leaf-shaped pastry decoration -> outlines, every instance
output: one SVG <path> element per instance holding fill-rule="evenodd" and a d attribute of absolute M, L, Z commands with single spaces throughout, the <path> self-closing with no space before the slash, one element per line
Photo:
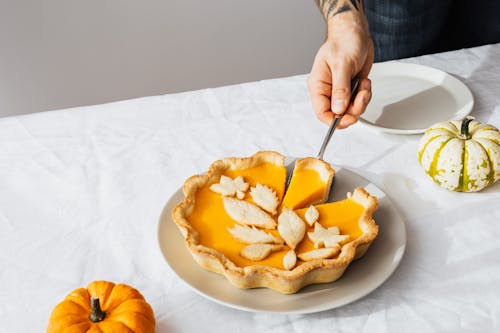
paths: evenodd
<path fill-rule="evenodd" d="M 246 191 L 248 190 L 249 184 L 245 182 L 241 176 L 239 176 L 233 179 L 224 175 L 221 175 L 219 182 L 210 186 L 210 190 L 223 195 L 224 196 L 232 196 L 236 195 L 238 199 L 243 199 Z"/>
<path fill-rule="evenodd" d="M 296 254 L 294 250 L 291 250 L 287 252 L 283 258 L 283 265 L 286 270 L 290 270 L 294 268 L 296 264 L 297 260 L 297 258 Z"/>
<path fill-rule="evenodd" d="M 280 238 L 273 235 L 262 230 L 252 227 L 241 225 L 236 225 L 232 228 L 228 228 L 228 230 L 234 238 L 244 243 L 250 244 L 257 243 L 268 243 L 281 244 L 284 242 Z"/>
<path fill-rule="evenodd" d="M 248 225 L 252 225 L 263 228 L 269 229 L 273 229 L 276 227 L 276 223 L 272 217 L 267 213 L 257 206 L 251 203 L 241 200 L 230 197 L 224 197 L 223 200 L 224 209 L 229 216 L 239 224 Z"/>
<path fill-rule="evenodd" d="M 318 221 L 319 217 L 319 211 L 312 205 L 306 210 L 305 215 L 305 219 L 309 226 L 312 227 L 315 222 Z"/>
<path fill-rule="evenodd" d="M 273 252 L 281 250 L 283 246 L 275 244 L 252 244 L 247 246 L 240 251 L 240 256 L 253 261 L 258 261 L 262 260 L 266 258 Z"/>
<path fill-rule="evenodd" d="M 336 247 L 340 243 L 345 241 L 350 237 L 347 235 L 339 235 L 339 228 L 335 226 L 327 229 L 323 227 L 320 223 L 315 223 L 313 232 L 308 232 L 308 236 L 310 240 L 314 243 L 314 247 L 318 248 L 322 246 L 327 247 Z"/>
<path fill-rule="evenodd" d="M 304 261 L 308 261 L 318 259 L 325 259 L 330 258 L 337 254 L 340 250 L 340 246 L 337 245 L 336 247 L 326 248 L 317 249 L 302 253 L 298 254 L 299 258 Z"/>
<path fill-rule="evenodd" d="M 306 226 L 302 219 L 291 209 L 285 208 L 279 216 L 278 219 L 278 230 L 281 236 L 285 241 L 288 246 L 292 249 L 295 249 L 297 245 L 301 242 L 305 234 Z"/>
<path fill-rule="evenodd" d="M 277 212 L 276 209 L 279 203 L 278 197 L 275 191 L 268 186 L 257 183 L 255 187 L 251 187 L 250 194 L 254 202 L 259 206 L 268 212 L 274 215 Z"/>

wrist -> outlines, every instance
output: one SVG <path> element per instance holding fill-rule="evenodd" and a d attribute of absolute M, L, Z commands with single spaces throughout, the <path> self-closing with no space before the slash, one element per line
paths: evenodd
<path fill-rule="evenodd" d="M 350 31 L 368 32 L 368 23 L 364 11 L 362 0 L 316 0 L 318 7 L 323 15 L 327 24 L 327 31 L 329 35 L 334 31 L 340 29 L 337 27 L 345 28 L 349 28 Z"/>
<path fill-rule="evenodd" d="M 331 36 L 340 33 L 348 32 L 350 33 L 354 32 L 362 34 L 369 34 L 368 29 L 368 23 L 366 17 L 360 12 L 351 10 L 336 15 L 332 15 L 326 20 L 327 26 L 327 39 Z"/>

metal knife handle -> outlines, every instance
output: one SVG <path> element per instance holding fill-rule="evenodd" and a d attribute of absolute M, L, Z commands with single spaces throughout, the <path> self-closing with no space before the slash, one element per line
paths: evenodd
<path fill-rule="evenodd" d="M 319 152 L 317 156 L 317 158 L 322 159 L 326 148 L 334 131 L 335 131 L 338 124 L 342 118 L 344 114 L 340 114 L 342 115 L 336 115 L 330 126 L 326 135 L 323 142 Z M 350 104 L 352 104 L 353 103 L 359 89 L 359 76 L 357 75 L 352 79 L 351 84 L 351 89 Z"/>

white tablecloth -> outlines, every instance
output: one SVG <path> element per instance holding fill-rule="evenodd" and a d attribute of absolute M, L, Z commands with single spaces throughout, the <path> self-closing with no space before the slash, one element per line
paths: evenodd
<path fill-rule="evenodd" d="M 158 217 L 166 201 L 189 175 L 205 171 L 213 160 L 228 156 L 247 156 L 259 150 L 275 150 L 290 156 L 312 155 L 317 151 L 327 128 L 313 117 L 305 81 L 305 75 L 231 86 L 9 118 L 0 119 L 0 332 L 44 332 L 52 308 L 72 290 L 98 279 L 128 283 L 141 291 L 154 308 L 158 332 L 315 332 L 323 331 L 362 332 L 414 332 L 500 331 L 500 182 L 481 193 L 470 194 L 454 193 L 438 188 L 422 172 L 416 158 L 418 136 L 400 136 L 376 133 L 360 125 L 335 133 L 334 143 L 327 150 L 325 158 L 359 173 L 380 187 L 392 198 L 407 223 L 408 239 L 406 253 L 400 266 L 387 282 L 363 299 L 338 309 L 307 315 L 292 315 L 244 312 L 213 303 L 192 291 L 165 263 L 157 243 Z M 500 44 L 404 60 L 432 66 L 456 75 L 469 86 L 475 97 L 474 117 L 500 127 Z"/>

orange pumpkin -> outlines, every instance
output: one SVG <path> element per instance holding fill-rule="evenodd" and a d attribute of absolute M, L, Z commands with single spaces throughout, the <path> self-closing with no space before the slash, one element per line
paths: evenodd
<path fill-rule="evenodd" d="M 149 333 L 155 331 L 155 318 L 151 307 L 137 290 L 124 284 L 116 284 L 105 281 L 94 281 L 86 288 L 79 288 L 70 293 L 65 299 L 55 307 L 51 315 L 46 333 L 56 333 L 65 332 L 72 333 L 89 332 L 96 333 L 119 332 L 134 332 Z"/>

